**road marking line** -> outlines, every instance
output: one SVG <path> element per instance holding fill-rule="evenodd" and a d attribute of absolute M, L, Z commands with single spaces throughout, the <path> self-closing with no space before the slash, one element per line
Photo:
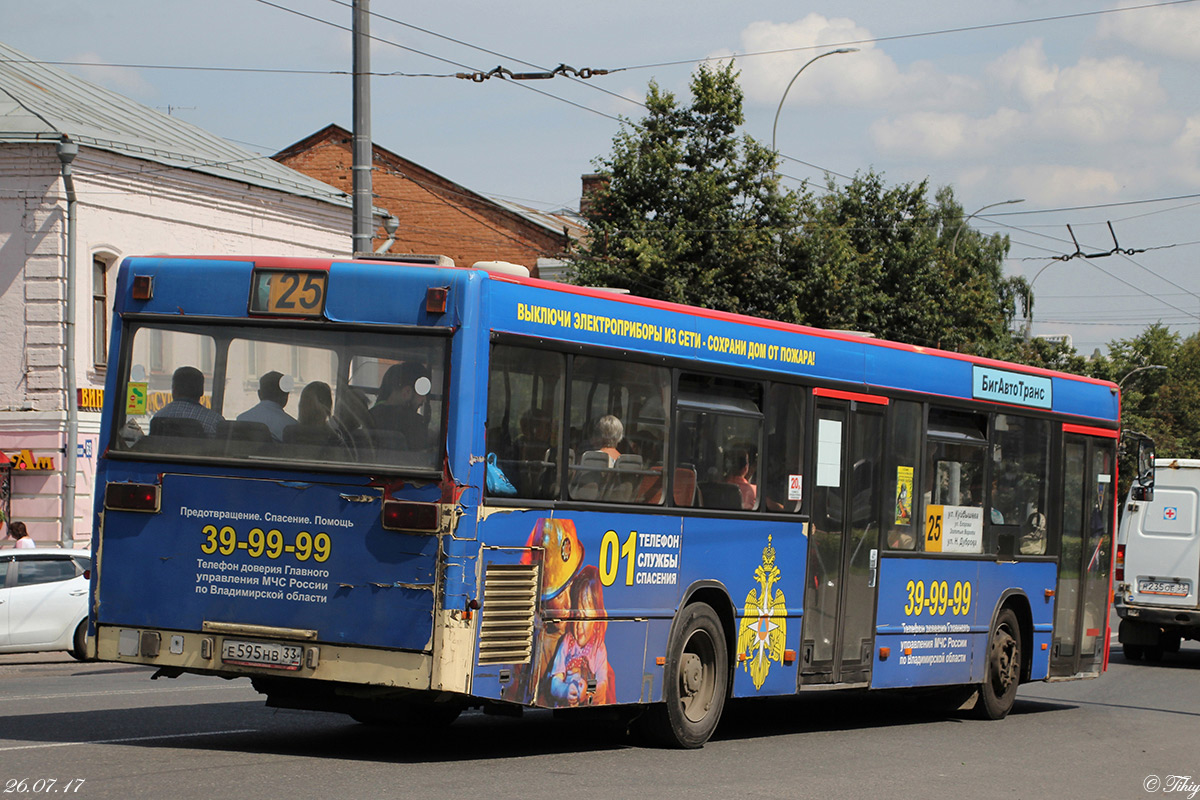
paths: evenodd
<path fill-rule="evenodd" d="M 18 701 L 25 700 L 70 699 L 84 697 L 149 694 L 165 694 L 191 691 L 228 690 L 235 687 L 224 685 L 217 686 L 175 687 L 168 687 L 149 689 L 89 692 L 37 695 L 8 696 L 0 697 L 0 702 Z M 250 686 L 236 688 L 254 691 Z"/>
<path fill-rule="evenodd" d="M 112 739 L 53 743 L 4 747 L 0 747 L 0 752 L 84 745 L 151 741 L 206 736 L 258 732 L 258 729 L 232 729 L 234 730 L 214 731 L 153 736 L 121 738 Z"/>

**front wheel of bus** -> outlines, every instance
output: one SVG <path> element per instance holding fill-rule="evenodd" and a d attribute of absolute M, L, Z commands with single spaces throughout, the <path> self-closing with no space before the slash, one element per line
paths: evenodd
<path fill-rule="evenodd" d="M 1013 706 L 1020 681 L 1022 658 L 1022 649 L 1020 629 L 1016 615 L 1011 609 L 1005 608 L 998 616 L 989 639 L 986 673 L 975 710 L 982 718 L 997 720 L 1006 717 Z"/>
<path fill-rule="evenodd" d="M 667 746 L 685 748 L 699 748 L 710 738 L 718 723 L 726 698 L 728 679 L 728 653 L 722 625 L 715 611 L 707 604 L 697 603 L 685 607 L 671 635 L 668 645 L 664 676 L 664 705 L 650 709 L 651 734 L 658 742 Z"/>

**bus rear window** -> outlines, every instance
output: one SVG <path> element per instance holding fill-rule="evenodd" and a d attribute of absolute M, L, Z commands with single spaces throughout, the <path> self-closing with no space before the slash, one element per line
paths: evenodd
<path fill-rule="evenodd" d="M 155 457 L 197 457 L 260 462 L 294 462 L 308 467 L 333 466 L 427 470 L 439 470 L 443 451 L 444 390 L 448 340 L 443 337 L 277 327 L 144 324 L 125 337 L 127 352 L 122 355 L 121 404 L 115 416 L 112 450 Z"/>

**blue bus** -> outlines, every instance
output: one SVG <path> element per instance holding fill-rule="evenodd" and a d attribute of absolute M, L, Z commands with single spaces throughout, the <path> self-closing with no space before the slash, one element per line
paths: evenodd
<path fill-rule="evenodd" d="M 163 257 L 126 259 L 119 270 L 97 481 L 90 647 L 101 660 L 157 666 L 161 675 L 247 676 L 272 706 L 337 711 L 369 724 L 448 724 L 464 709 L 619 707 L 639 731 L 670 746 L 699 747 L 712 735 L 727 699 L 789 694 L 812 689 L 924 689 L 995 720 L 1009 713 L 1020 683 L 1096 676 L 1106 667 L 1120 397 L 1111 383 L 952 353 L 521 277 L 497 268 L 361 260 Z"/>

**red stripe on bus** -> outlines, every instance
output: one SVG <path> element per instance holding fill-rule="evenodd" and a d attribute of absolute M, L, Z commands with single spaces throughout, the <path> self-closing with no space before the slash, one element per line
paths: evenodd
<path fill-rule="evenodd" d="M 858 393 L 822 388 L 815 388 L 813 392 L 815 396 L 862 402 L 880 405 L 887 405 L 891 402 L 888 397 Z"/>
<path fill-rule="evenodd" d="M 1073 424 L 1063 423 L 1063 433 L 1081 434 L 1115 439 L 1119 437 L 1119 432 L 1115 430 Z"/>

